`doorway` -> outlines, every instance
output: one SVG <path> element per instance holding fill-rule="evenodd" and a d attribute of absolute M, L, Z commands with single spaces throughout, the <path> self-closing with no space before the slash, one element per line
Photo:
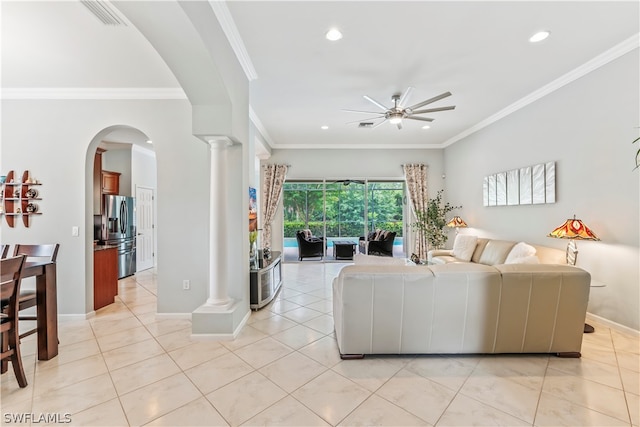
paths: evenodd
<path fill-rule="evenodd" d="M 136 211 L 137 233 L 136 237 L 137 257 L 137 271 L 145 270 L 154 267 L 154 208 L 153 204 L 154 198 L 154 188 L 136 186 Z"/>
<path fill-rule="evenodd" d="M 283 224 L 284 262 L 298 262 L 298 246 L 296 231 L 310 229 L 312 236 L 325 239 L 324 260 L 329 261 L 335 260 L 335 241 L 352 242 L 358 245 L 358 241 L 372 231 L 382 229 L 397 232 L 393 247 L 393 254 L 397 257 L 405 256 L 404 242 L 406 189 L 404 181 L 362 180 L 341 180 L 336 181 L 324 180 L 320 181 L 286 181 L 283 187 L 284 220 Z"/>

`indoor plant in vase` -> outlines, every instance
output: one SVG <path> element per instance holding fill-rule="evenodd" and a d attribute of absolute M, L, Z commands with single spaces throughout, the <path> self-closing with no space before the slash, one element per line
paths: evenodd
<path fill-rule="evenodd" d="M 413 226 L 422 231 L 426 236 L 428 243 L 429 249 L 436 249 L 444 247 L 448 237 L 444 229 L 447 222 L 446 215 L 453 210 L 462 208 L 462 206 L 454 206 L 447 202 L 443 205 L 442 202 L 442 195 L 443 191 L 442 189 L 437 192 L 436 197 L 428 200 L 427 210 L 416 210 L 416 217 L 417 221 Z"/>

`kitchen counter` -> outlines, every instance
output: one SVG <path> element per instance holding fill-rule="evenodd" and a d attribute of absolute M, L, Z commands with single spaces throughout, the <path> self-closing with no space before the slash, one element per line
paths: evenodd
<path fill-rule="evenodd" d="M 94 245 L 94 252 L 97 251 L 109 249 L 116 249 L 119 247 L 116 245 Z"/>
<path fill-rule="evenodd" d="M 96 245 L 94 248 L 94 311 L 113 303 L 118 291 L 118 247 L 114 245 Z"/>

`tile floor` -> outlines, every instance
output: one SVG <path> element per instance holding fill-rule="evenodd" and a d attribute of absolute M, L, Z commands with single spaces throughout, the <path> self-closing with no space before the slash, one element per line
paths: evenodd
<path fill-rule="evenodd" d="M 79 426 L 210 426 L 241 425 L 291 426 L 362 425 L 399 426 L 468 426 L 472 425 L 537 426 L 638 426 L 640 422 L 639 339 L 594 323 L 597 332 L 585 335 L 582 359 L 562 359 L 546 355 L 504 356 L 387 356 L 348 361 L 340 360 L 332 329 L 330 281 L 345 264 L 310 262 L 284 265 L 284 286 L 274 303 L 253 314 L 235 341 L 217 342 L 191 341 L 188 320 L 155 320 L 156 284 L 153 269 L 121 281 L 118 302 L 99 311 L 92 320 L 60 323 L 60 356 L 45 362 L 37 362 L 33 336 L 22 343 L 29 385 L 26 389 L 19 389 L 11 371 L 1 377 L 2 425 L 48 425 L 39 414 L 58 415 L 60 421 Z M 17 423 L 11 416 L 32 413 L 37 422 Z"/>

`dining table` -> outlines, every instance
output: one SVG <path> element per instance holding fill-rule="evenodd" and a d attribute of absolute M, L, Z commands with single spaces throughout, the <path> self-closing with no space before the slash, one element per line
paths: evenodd
<path fill-rule="evenodd" d="M 29 277 L 35 277 L 36 285 L 37 338 L 38 352 L 38 360 L 49 360 L 58 355 L 58 334 L 57 311 L 57 298 L 56 263 L 49 261 L 26 261 L 23 267 L 21 276 L 23 279 Z"/>

